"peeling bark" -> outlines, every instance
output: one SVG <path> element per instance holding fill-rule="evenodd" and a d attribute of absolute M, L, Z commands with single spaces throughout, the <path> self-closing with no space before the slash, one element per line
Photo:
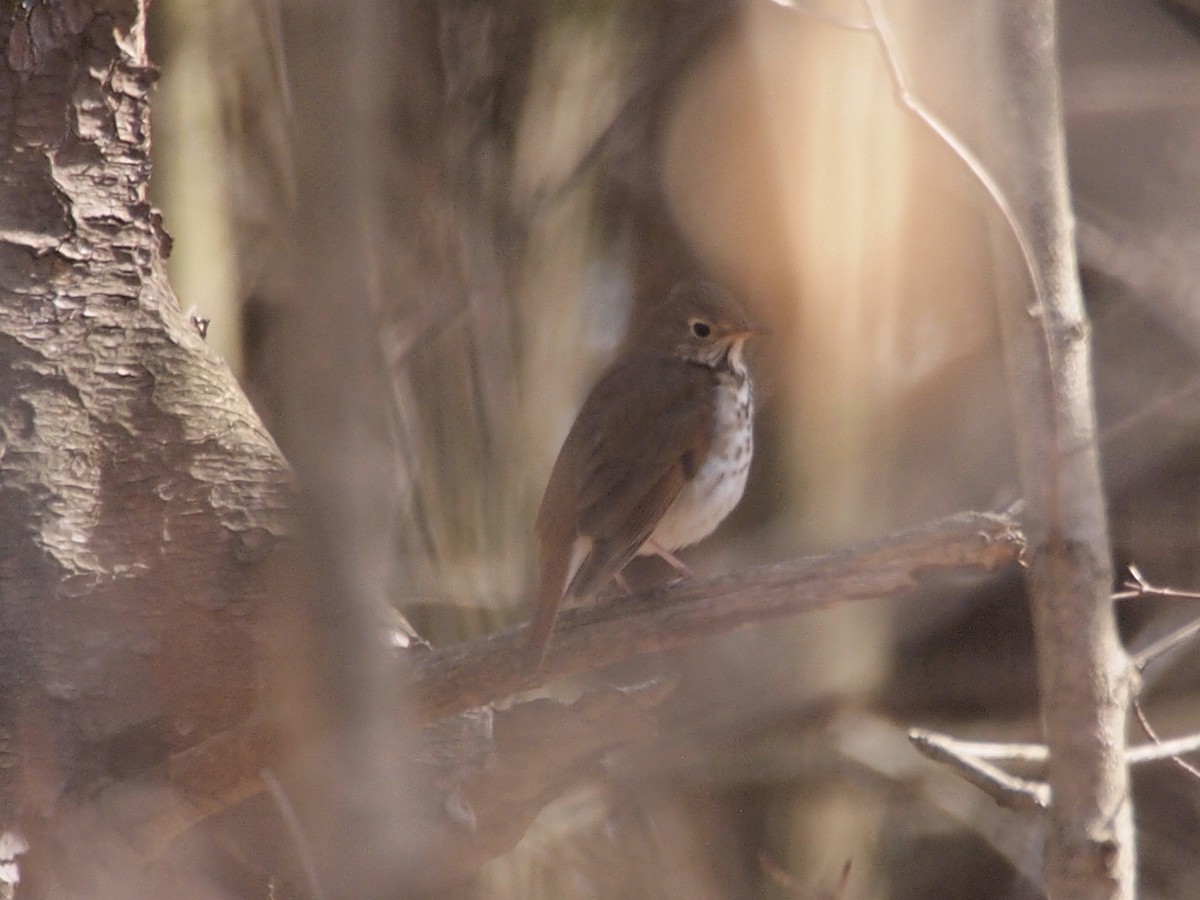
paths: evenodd
<path fill-rule="evenodd" d="M 0 824 L 38 831 L 65 797 L 154 762 L 244 719 L 256 704 L 258 654 L 255 631 L 269 600 L 264 562 L 285 532 L 290 479 L 286 464 L 228 371 L 179 309 L 162 269 L 168 239 L 148 201 L 149 93 L 156 73 L 145 55 L 142 3 L 78 1 L 10 6 L 0 24 L 0 136 L 0 531 L 0 718 L 8 764 L 0 772 Z"/>

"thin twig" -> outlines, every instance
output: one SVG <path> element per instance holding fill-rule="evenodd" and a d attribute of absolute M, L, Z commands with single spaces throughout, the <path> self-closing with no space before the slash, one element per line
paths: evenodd
<path fill-rule="evenodd" d="M 909 78 L 900 60 L 900 54 L 890 21 L 876 0 L 866 0 L 870 21 L 866 23 L 854 22 L 826 12 L 809 8 L 789 0 L 774 0 L 779 5 L 784 6 L 811 20 L 844 30 L 871 33 L 877 37 L 899 103 L 935 134 L 958 158 L 984 189 L 1006 222 L 1018 246 L 1031 281 L 1036 304 L 1040 310 L 1045 291 L 1031 243 L 1012 206 L 997 180 L 965 141 L 911 90 Z"/>
<path fill-rule="evenodd" d="M 1148 728 L 1148 734 L 1155 743 L 1139 745 L 1130 749 L 1125 756 L 1131 765 L 1145 764 L 1170 759 L 1180 763 L 1179 757 L 1188 753 L 1200 752 L 1200 733 L 1163 741 Z M 1135 703 L 1133 708 L 1144 729 L 1148 724 L 1142 714 L 1140 705 Z"/>
<path fill-rule="evenodd" d="M 1142 672 L 1153 662 L 1194 639 L 1200 634 L 1200 618 L 1169 633 L 1163 637 L 1155 641 L 1132 657 L 1132 665 L 1138 672 Z"/>
<path fill-rule="evenodd" d="M 1135 700 L 1133 706 L 1135 716 L 1147 735 L 1157 745 L 1161 748 L 1168 751 L 1168 757 L 1178 766 L 1200 781 L 1200 769 L 1181 757 L 1180 752 L 1191 752 L 1185 751 L 1170 753 L 1169 750 L 1174 748 L 1169 746 L 1171 742 L 1163 742 L 1147 718 L 1139 701 Z"/>
<path fill-rule="evenodd" d="M 909 806 L 916 799 L 956 821 L 989 845 L 1032 885 L 1040 881 L 1040 855 L 1032 845 L 1044 831 L 1044 816 L 1015 812 L 994 802 L 989 796 L 969 785 L 948 767 L 928 765 L 913 752 L 908 734 L 884 719 L 863 712 L 844 711 L 836 716 L 829 730 L 830 737 L 841 754 L 899 791 Z"/>
<path fill-rule="evenodd" d="M 984 189 L 1003 217 L 1018 246 L 1031 282 L 1037 308 L 1041 309 L 1045 295 L 1042 275 L 1030 240 L 1007 196 L 993 175 L 969 146 L 911 90 L 909 80 L 901 63 L 896 39 L 889 20 L 879 5 L 879 0 L 866 0 L 874 31 L 880 42 L 885 62 L 889 69 L 899 103 L 911 112 L 943 141 L 965 166 Z"/>
<path fill-rule="evenodd" d="M 1123 600 L 1151 596 L 1178 599 L 1200 599 L 1200 592 L 1185 591 L 1172 588 L 1165 588 L 1154 585 L 1146 579 L 1135 565 L 1129 565 L 1128 570 L 1130 576 L 1123 584 L 1125 590 L 1112 595 L 1112 600 Z"/>
<path fill-rule="evenodd" d="M 914 728 L 910 733 L 910 737 L 915 743 L 918 739 L 935 743 L 952 745 L 958 754 L 972 757 L 994 763 L 1012 763 L 1020 765 L 1041 766 L 1048 760 L 1048 750 L 1044 744 L 966 741 Z M 1141 765 L 1160 761 L 1179 755 L 1200 751 L 1200 734 L 1194 734 L 1135 746 L 1127 749 L 1126 758 L 1130 765 Z"/>
<path fill-rule="evenodd" d="M 945 765 L 965 780 L 981 789 L 1003 806 L 1018 811 L 1043 811 L 1049 808 L 1051 796 L 1048 784 L 1013 775 L 985 760 L 964 751 L 964 745 L 953 739 L 930 732 L 914 729 L 909 732 L 909 738 L 915 748 L 925 756 Z"/>
<path fill-rule="evenodd" d="M 965 741 L 921 730 L 912 730 L 910 736 L 921 735 L 923 739 L 944 743 L 951 743 L 960 754 L 974 757 L 996 763 L 1011 763 L 1036 765 L 1045 763 L 1048 757 L 1048 751 L 1044 744 Z"/>

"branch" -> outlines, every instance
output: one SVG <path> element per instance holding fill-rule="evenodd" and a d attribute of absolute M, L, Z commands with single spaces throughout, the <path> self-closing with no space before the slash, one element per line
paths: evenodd
<path fill-rule="evenodd" d="M 1133 667 L 1137 672 L 1141 673 L 1152 663 L 1166 656 L 1181 647 L 1195 640 L 1200 633 L 1200 619 L 1196 619 L 1170 632 L 1135 654 L 1132 660 Z"/>
<path fill-rule="evenodd" d="M 1039 883 L 1041 854 L 1031 851 L 1031 838 L 1045 831 L 1040 820 L 1001 806 L 966 784 L 947 768 L 929 766 L 910 752 L 912 744 L 908 733 L 886 720 L 862 711 L 843 710 L 837 713 L 827 730 L 836 749 L 846 758 L 889 785 L 912 815 L 920 815 L 919 809 L 926 806 L 959 823 L 990 847 L 1030 884 Z"/>
<path fill-rule="evenodd" d="M 986 192 L 1005 222 L 1020 251 L 1036 297 L 1040 300 L 1043 295 L 1042 274 L 1038 266 L 1033 245 L 1008 197 L 991 171 L 960 136 L 936 115 L 911 88 L 908 76 L 901 62 L 896 38 L 892 30 L 890 20 L 884 13 L 878 0 L 866 0 L 873 29 L 881 45 L 883 60 L 887 66 L 900 105 L 910 111 L 950 149 Z"/>
<path fill-rule="evenodd" d="M 1131 667 L 1119 641 L 1110 594 L 1113 580 L 1106 515 L 1098 459 L 1087 325 L 1079 282 L 1067 181 L 1053 0 L 1018 0 L 997 8 L 997 117 L 1003 116 L 1001 137 L 1013 156 L 1009 177 L 1014 208 L 1029 238 L 1042 291 L 1024 291 L 1010 291 L 999 307 L 1005 362 L 1014 417 L 1028 541 L 1028 581 L 1033 610 L 1044 735 L 1049 748 L 1048 779 L 1053 795 L 1046 860 L 1046 886 L 1053 898 L 1133 898 L 1135 859 L 1125 748 L 1125 723 L 1131 691 Z"/>
<path fill-rule="evenodd" d="M 1173 746 L 1168 749 L 1168 744 L 1179 745 L 1181 741 L 1163 742 L 1146 715 L 1139 700 L 1135 700 L 1133 706 L 1136 719 L 1153 742 L 1152 747 L 1167 754 L 1163 756 L 1153 758 L 1167 758 L 1173 761 L 1176 765 L 1195 779 L 1200 780 L 1200 770 L 1193 764 L 1182 758 L 1182 753 L 1191 752 L 1196 748 L 1187 748 L 1180 750 Z"/>
<path fill-rule="evenodd" d="M 1127 753 L 1127 759 L 1131 765 L 1138 765 L 1166 760 L 1179 761 L 1178 758 L 1186 754 L 1200 752 L 1200 733 L 1161 741 L 1152 733 L 1153 743 L 1139 745 L 1129 749 Z"/>
<path fill-rule="evenodd" d="M 928 746 L 951 747 L 957 755 L 968 756 L 993 763 L 1015 763 L 1020 765 L 1044 767 L 1049 757 L 1045 744 L 981 742 L 962 740 L 920 729 L 912 729 L 909 733 L 910 740 L 922 753 Z M 1142 765 L 1161 761 L 1190 753 L 1200 752 L 1200 733 L 1164 740 L 1151 733 L 1154 742 L 1129 747 L 1125 757 L 1130 765 Z M 930 752 L 925 755 L 935 758 Z"/>
<path fill-rule="evenodd" d="M 983 757 L 973 752 L 970 744 L 930 732 L 914 729 L 909 732 L 910 741 L 919 752 L 931 759 L 946 765 L 966 781 L 978 787 L 1002 805 L 1016 811 L 1043 811 L 1049 807 L 1051 795 L 1047 784 L 1009 774 Z"/>
<path fill-rule="evenodd" d="M 882 599 L 907 594 L 934 575 L 968 569 L 990 571 L 1018 560 L 1024 544 L 1011 519 L 1000 515 L 966 513 L 832 554 L 736 572 L 716 579 L 689 581 L 591 606 L 566 610 L 560 616 L 551 649 L 537 674 L 525 671 L 526 625 L 519 626 L 481 639 L 414 657 L 409 687 L 426 722 L 484 704 L 492 703 L 556 677 L 590 671 L 625 658 L 658 651 L 751 625 L 848 602 Z"/>
<path fill-rule="evenodd" d="M 910 729 L 908 737 L 914 748 L 924 756 L 945 766 L 965 781 L 977 787 L 1002 806 L 1020 812 L 1045 812 L 1053 808 L 1051 787 L 1043 781 L 1010 773 L 996 764 L 1003 762 L 1035 767 L 1038 773 L 1043 773 L 1050 758 L 1046 745 L 1011 743 L 965 741 L 921 729 Z M 1200 770 L 1182 758 L 1183 754 L 1200 752 L 1200 735 L 1196 734 L 1164 741 L 1155 733 L 1138 706 L 1134 706 L 1139 720 L 1154 742 L 1130 748 L 1124 757 L 1128 766 L 1141 765 L 1170 760 L 1194 777 L 1200 776 Z"/>
<path fill-rule="evenodd" d="M 1178 589 L 1157 586 L 1147 580 L 1136 565 L 1128 566 L 1129 577 L 1123 584 L 1124 590 L 1113 595 L 1112 600 L 1125 600 L 1150 596 L 1162 598 L 1195 600 L 1200 598 L 1200 592 L 1189 591 Z"/>
<path fill-rule="evenodd" d="M 591 670 L 626 657 L 661 650 L 759 622 L 847 602 L 885 598 L 907 593 L 938 576 L 970 570 L 990 571 L 1017 561 L 1025 544 L 1008 516 L 969 512 L 825 556 L 747 570 L 711 580 L 686 582 L 591 607 L 565 610 L 555 641 L 540 672 L 532 676 L 524 671 L 526 625 L 436 652 L 413 651 L 408 685 L 426 723 L 425 745 L 438 747 L 440 732 L 452 717 L 562 675 Z M 472 770 L 451 791 L 481 824 L 476 837 L 459 842 L 455 859 L 480 861 L 512 844 L 522 829 L 494 824 L 502 820 L 529 822 L 553 790 L 594 764 L 603 752 L 643 736 L 652 725 L 645 713 L 664 692 L 653 683 L 633 690 L 595 690 L 570 707 L 544 700 L 523 703 L 496 714 L 496 735 L 509 735 L 497 750 L 503 760 Z M 161 855 L 174 840 L 198 823 L 265 790 L 263 772 L 278 764 L 286 739 L 279 724 L 252 718 L 136 777 L 108 786 L 89 805 L 68 816 L 65 832 L 87 835 L 96 815 L 119 826 L 131 864 Z M 454 754 L 441 754 L 435 763 L 444 769 L 464 765 Z M 550 745 L 532 753 L 527 745 L 549 740 Z M 517 794 L 523 798 L 519 818 L 512 801 Z M 406 702 L 393 705 L 406 713 L 412 706 Z"/>

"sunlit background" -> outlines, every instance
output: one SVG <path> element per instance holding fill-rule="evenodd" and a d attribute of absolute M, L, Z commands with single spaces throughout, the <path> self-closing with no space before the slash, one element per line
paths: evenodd
<path fill-rule="evenodd" d="M 526 618 L 533 584 L 533 518 L 551 463 L 587 389 L 618 343 L 631 306 L 658 298 L 676 281 L 705 276 L 726 284 L 771 330 L 754 359 L 760 416 L 750 490 L 735 516 L 687 559 L 705 575 L 829 550 L 957 511 L 999 509 L 1019 498 L 994 307 L 1004 292 L 1029 290 L 1011 232 L 973 172 L 912 107 L 939 116 L 1001 181 L 1012 157 L 1005 105 L 991 88 L 1002 59 L 995 28 L 1003 3 L 883 2 L 896 76 L 867 4 L 708 0 L 397 3 L 393 0 L 155 0 L 151 50 L 163 73 L 154 104 L 155 198 L 175 239 L 170 275 L 182 305 L 213 321 L 208 336 L 233 366 L 277 440 L 330 510 L 348 597 L 394 606 L 432 644 L 460 641 Z M 942 586 L 903 601 L 857 604 L 708 641 L 649 664 L 678 682 L 657 709 L 658 736 L 609 757 L 595 775 L 547 806 L 521 842 L 449 897 L 640 897 L 1036 898 L 1042 834 L 1033 818 L 1008 812 L 915 754 L 904 735 L 914 725 L 990 740 L 1038 738 L 1032 644 L 1018 577 Z M 1118 563 L 1136 562 L 1154 582 L 1200 588 L 1200 10 L 1192 0 L 1067 0 L 1060 10 L 1066 123 L 1084 283 L 1093 322 L 1105 469 Z M 1137 779 L 1144 897 L 1191 898 L 1200 873 L 1200 784 L 1166 765 Z M 1195 653 L 1150 676 L 1149 715 L 1164 735 L 1197 729 Z M 1122 615 L 1133 646 L 1195 610 L 1144 603 Z"/>

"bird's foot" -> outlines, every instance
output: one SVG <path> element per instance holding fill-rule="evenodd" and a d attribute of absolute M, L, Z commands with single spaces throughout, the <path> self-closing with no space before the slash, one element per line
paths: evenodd
<path fill-rule="evenodd" d="M 651 539 L 647 543 L 651 550 L 675 569 L 680 576 L 673 584 L 680 580 L 695 578 L 695 573 L 688 566 L 673 553 Z"/>

